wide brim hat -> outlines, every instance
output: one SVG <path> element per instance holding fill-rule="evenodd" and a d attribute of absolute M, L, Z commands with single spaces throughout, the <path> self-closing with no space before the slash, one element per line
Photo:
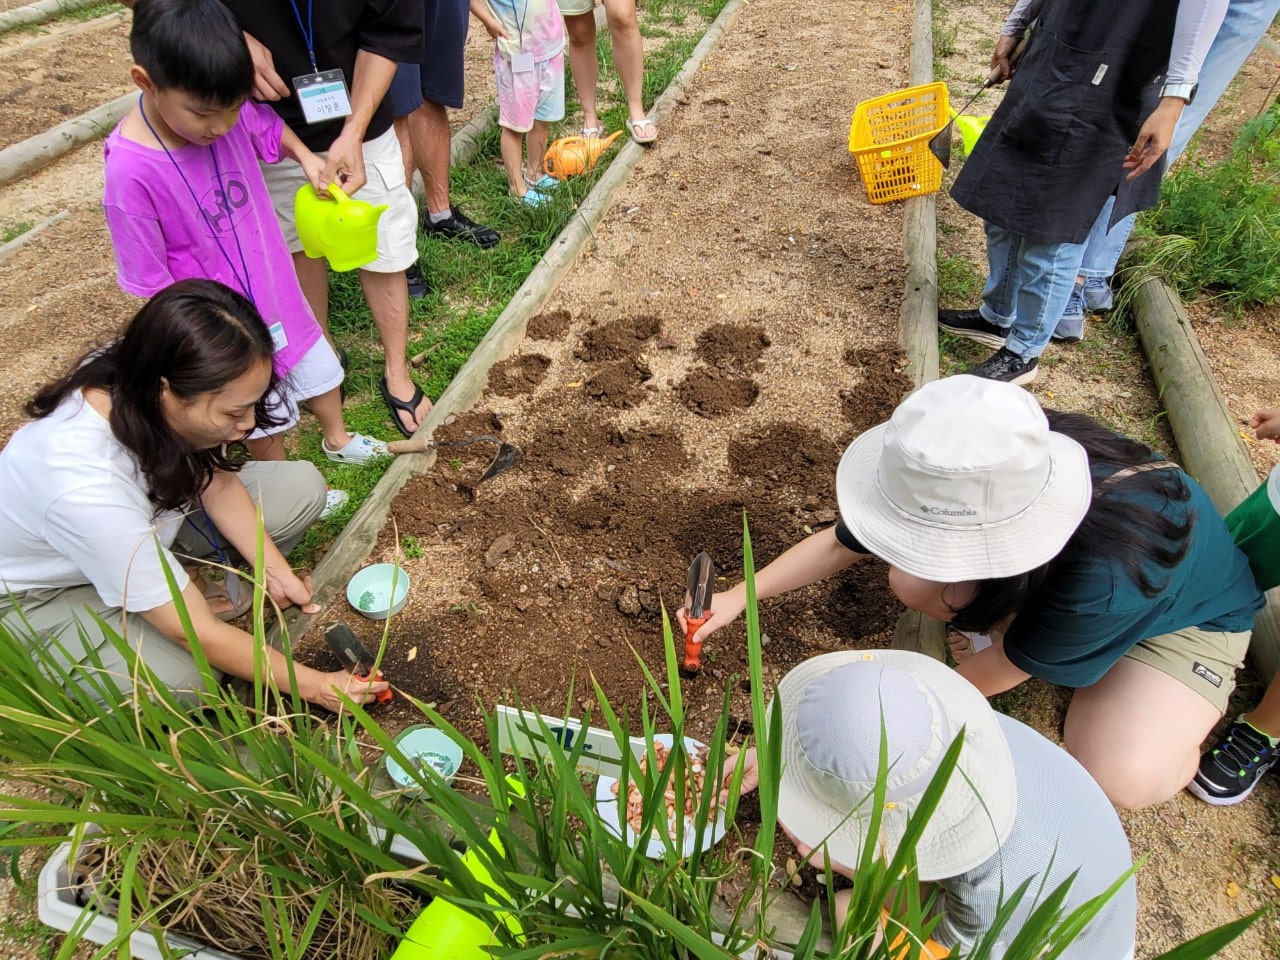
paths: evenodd
<path fill-rule="evenodd" d="M 942 756 L 963 729 L 964 739 L 958 763 L 916 847 L 919 880 L 928 881 L 958 876 L 994 857 L 1012 829 L 1017 809 L 1016 777 L 1009 746 L 992 708 L 973 685 L 937 660 L 909 651 L 843 651 L 815 657 L 792 669 L 777 688 L 782 712 L 782 774 L 777 818 L 797 840 L 826 853 L 826 858 L 848 866 L 859 864 L 870 823 L 879 763 L 882 716 L 888 747 L 889 766 L 878 850 L 891 860 Z"/>
<path fill-rule="evenodd" d="M 946 583 L 1006 577 L 1027 572 L 1047 563 L 1061 551 L 1087 512 L 1093 491 L 1086 452 L 1074 439 L 1052 431 L 1036 399 L 1023 388 L 970 375 L 959 375 L 928 383 L 900 404 L 888 422 L 864 431 L 846 450 L 837 469 L 837 499 L 842 519 L 865 548 L 889 563 L 919 578 Z"/>

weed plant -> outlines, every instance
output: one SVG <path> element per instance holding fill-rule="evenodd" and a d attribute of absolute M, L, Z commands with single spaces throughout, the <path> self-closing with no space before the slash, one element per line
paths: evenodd
<path fill-rule="evenodd" d="M 1233 313 L 1247 305 L 1280 303 L 1280 99 L 1276 100 L 1260 115 L 1242 126 L 1227 157 L 1213 164 L 1195 160 L 1183 165 L 1166 181 L 1159 206 L 1140 220 L 1140 248 L 1126 281 L 1158 275 L 1175 288 L 1185 301 L 1206 296 L 1217 299 Z"/>
<path fill-rule="evenodd" d="M 689 777 L 690 754 L 678 745 L 664 769 L 655 762 L 654 735 L 665 728 L 683 745 L 685 711 L 672 632 L 664 617 L 665 681 L 645 668 L 649 695 L 640 713 L 645 769 L 632 754 L 629 718 L 616 712 L 605 690 L 593 684 L 600 719 L 612 733 L 619 753 L 620 799 L 634 783 L 645 801 L 641 837 L 656 827 L 666 852 L 653 860 L 607 827 L 577 770 L 585 739 L 564 750 L 542 720 L 529 733 L 545 747 L 532 759 L 511 761 L 482 752 L 424 703 L 416 707 L 463 748 L 485 793 L 474 795 L 447 785 L 428 764 L 417 768 L 361 706 L 327 723 L 266 683 L 261 656 L 250 706 L 216 684 L 187 620 L 188 638 L 209 690 L 192 701 L 160 688 L 119 636 L 108 636 L 129 662 L 134 693 L 122 696 L 100 672 L 67 665 L 66 650 L 0 628 L 0 752 L 9 780 L 40 785 L 48 797 L 4 796 L 0 816 L 10 846 L 54 844 L 49 827 L 69 829 L 80 872 L 93 874 L 90 911 L 107 908 L 117 915 L 119 934 L 93 957 L 127 956 L 133 931 L 151 931 L 167 957 L 181 954 L 163 935 L 175 929 L 245 957 L 287 960 L 387 957 L 428 896 L 441 897 L 486 922 L 494 936 L 493 955 L 508 960 L 566 956 L 705 960 L 757 955 L 756 946 L 782 938 L 798 960 L 911 960 L 936 922 L 916 880 L 914 849 L 964 746 L 962 736 L 948 750 L 897 850 L 887 862 L 878 847 L 878 814 L 872 816 L 845 922 L 838 926 L 816 901 L 798 923 L 779 929 L 788 883 L 773 868 L 781 756 L 781 711 L 767 700 L 749 533 L 744 523 L 747 641 L 761 821 L 754 838 L 717 853 L 709 842 L 712 788 L 701 792 L 690 825 L 678 821 L 674 838 L 657 818 L 666 814 L 665 791 Z M 968 956 L 1026 960 L 1058 957 L 1107 899 L 1107 893 L 1068 913 L 1061 906 L 1070 884 L 1045 892 L 1029 881 L 1010 893 L 996 926 Z M 727 748 L 729 686 L 705 760 L 707 784 L 727 783 L 726 821 L 733 824 L 743 766 Z M 366 755 L 373 746 L 393 756 L 419 780 L 417 794 L 382 789 Z M 1166 955 L 1165 960 L 1205 959 L 1246 928 L 1256 915 L 1228 925 Z M 1037 902 L 1030 918 L 1004 949 L 1002 925 L 1027 896 Z M 393 834 L 414 844 L 433 868 L 407 867 L 390 853 Z M 871 809 L 883 810 L 890 761 L 881 728 L 880 774 Z M 464 844 L 492 877 L 493 887 L 480 885 L 454 849 Z M 882 905 L 896 898 L 899 904 L 885 939 L 880 939 Z M 264 592 L 255 588 L 255 635 L 262 649 Z M 64 939 L 58 958 L 69 957 L 83 940 L 82 926 Z M 499 743 L 495 717 L 488 717 L 489 741 Z M 691 851 L 681 856 L 686 832 L 692 835 Z"/>

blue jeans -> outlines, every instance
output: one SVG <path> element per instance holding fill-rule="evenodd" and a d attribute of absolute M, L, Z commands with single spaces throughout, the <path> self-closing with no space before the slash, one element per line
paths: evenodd
<path fill-rule="evenodd" d="M 983 228 L 986 232 L 989 274 L 979 311 L 988 322 L 1008 329 L 1005 348 L 1025 360 L 1039 356 L 1049 341 L 1072 293 L 1085 249 L 1085 243 L 1037 243 L 986 221 Z"/>
<path fill-rule="evenodd" d="M 1259 42 L 1280 9 L 1280 0 L 1229 0 L 1223 23 L 1208 52 L 1199 75 L 1199 85 L 1193 102 L 1185 108 L 1175 128 L 1165 166 L 1174 162 Z M 1089 234 L 1079 276 L 1107 279 L 1113 274 L 1137 215 L 1130 215 L 1108 230 L 1115 198 L 1109 198 Z"/>

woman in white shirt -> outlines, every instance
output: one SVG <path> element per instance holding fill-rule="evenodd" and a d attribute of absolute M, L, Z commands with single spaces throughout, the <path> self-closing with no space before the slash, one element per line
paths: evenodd
<path fill-rule="evenodd" d="M 222 620 L 176 557 L 255 557 L 258 506 L 264 518 L 265 587 L 278 604 L 311 606 L 311 581 L 294 573 L 284 558 L 325 506 L 326 485 L 314 465 L 298 461 L 240 463 L 229 456 L 226 448 L 271 419 L 264 399 L 275 383 L 270 334 L 249 300 L 217 282 L 190 279 L 165 288 L 140 310 L 119 339 L 79 360 L 67 375 L 41 389 L 26 408 L 34 420 L 16 432 L 0 456 L 0 623 L 74 667 L 79 684 L 98 699 L 133 689 L 126 660 L 107 637 L 99 620 L 123 637 L 161 683 L 180 693 L 199 691 L 203 685 L 165 575 L 166 564 L 172 572 L 208 662 L 217 671 L 249 680 L 254 675 L 254 637 Z M 326 673 L 294 663 L 299 695 L 331 710 L 340 706 L 337 689 L 365 702 L 386 684 L 357 684 L 346 670 Z M 289 688 L 289 660 L 276 650 L 265 649 L 267 668 L 276 686 Z"/>

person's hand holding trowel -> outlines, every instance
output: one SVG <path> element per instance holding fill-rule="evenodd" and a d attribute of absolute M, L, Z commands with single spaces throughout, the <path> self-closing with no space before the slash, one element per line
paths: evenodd
<path fill-rule="evenodd" d="M 1015 68 L 1016 59 L 1014 53 L 1019 44 L 1020 37 L 1001 35 L 998 39 L 990 61 L 991 71 L 990 76 L 996 76 L 996 72 L 999 71 L 997 78 L 993 80 L 992 85 L 997 85 L 1010 79 Z"/>

